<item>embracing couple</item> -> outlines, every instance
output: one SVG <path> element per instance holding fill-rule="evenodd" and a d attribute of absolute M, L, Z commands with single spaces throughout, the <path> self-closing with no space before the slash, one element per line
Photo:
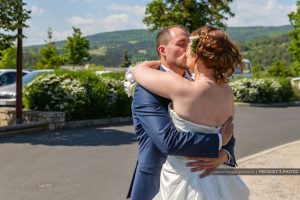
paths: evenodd
<path fill-rule="evenodd" d="M 135 68 L 132 73 L 137 85 L 135 89 L 132 105 L 133 122 L 139 143 L 139 149 L 138 160 L 128 195 L 129 199 L 136 200 L 240 200 L 249 199 L 249 189 L 238 176 L 220 175 L 213 175 L 212 172 L 219 167 L 232 167 L 236 165 L 234 153 L 235 138 L 233 136 L 233 126 L 232 121 L 234 114 L 234 106 L 233 93 L 227 82 L 237 65 L 243 66 L 241 55 L 236 45 L 230 41 L 227 35 L 223 30 L 209 26 L 202 27 L 190 34 L 185 27 L 178 25 L 163 28 L 158 34 L 156 40 L 156 48 L 160 57 L 160 61 L 145 61 Z"/>

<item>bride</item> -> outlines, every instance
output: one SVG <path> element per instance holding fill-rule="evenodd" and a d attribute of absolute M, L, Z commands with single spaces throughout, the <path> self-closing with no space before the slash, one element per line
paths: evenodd
<path fill-rule="evenodd" d="M 220 29 L 209 26 L 204 26 L 193 32 L 189 46 L 186 53 L 186 64 L 190 71 L 194 73 L 194 82 L 190 81 L 175 73 L 164 72 L 153 69 L 162 63 L 158 61 L 152 61 L 144 62 L 133 70 L 133 76 L 137 83 L 154 93 L 172 100 L 172 104 L 169 105 L 169 113 L 176 128 L 185 131 L 196 131 L 211 134 L 215 134 L 219 132 L 221 127 L 230 116 L 234 116 L 234 108 L 233 93 L 230 87 L 227 83 L 237 64 L 243 65 L 241 55 L 236 45 L 230 41 L 226 33 Z M 222 200 L 243 200 L 249 198 L 249 191 L 247 187 L 237 175 L 232 176 L 226 175 L 210 175 L 203 178 L 198 177 L 206 171 L 200 171 L 200 174 L 192 172 L 186 165 L 188 160 L 184 157 L 174 156 L 168 156 L 162 168 L 160 180 L 160 188 L 159 193 L 155 196 L 154 200 Z M 229 166 L 222 165 L 218 167 L 224 168 Z"/>

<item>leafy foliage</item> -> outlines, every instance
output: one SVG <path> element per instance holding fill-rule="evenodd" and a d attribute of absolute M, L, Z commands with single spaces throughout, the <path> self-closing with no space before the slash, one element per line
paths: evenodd
<path fill-rule="evenodd" d="M 2 54 L 2 56 L 0 60 L 0 69 L 15 69 L 16 67 L 16 55 L 17 51 L 15 47 L 11 47 L 7 49 L 2 51 L 0 54 Z"/>
<path fill-rule="evenodd" d="M 31 108 L 33 110 L 56 111 L 62 111 L 66 113 L 66 119 L 76 118 L 80 116 L 86 101 L 86 91 L 82 84 L 77 80 L 65 74 L 65 75 L 48 74 L 48 75 L 38 77 L 28 84 L 25 90 L 24 97 L 25 107 Z"/>
<path fill-rule="evenodd" d="M 266 73 L 267 71 L 267 75 L 275 77 L 288 77 L 292 76 L 292 72 L 291 72 L 290 68 L 289 68 L 283 64 L 280 60 L 275 61 L 268 69 L 267 67 Z"/>
<path fill-rule="evenodd" d="M 14 32 L 19 28 L 27 27 L 26 23 L 25 25 L 26 20 L 30 18 L 30 15 L 29 17 L 31 11 L 24 9 L 23 10 L 23 6 L 27 4 L 21 2 L 21 0 L 15 1 L 0 0 L 0 11 L 1 9 L 0 16 L 0 51 L 4 50 L 12 46 L 14 42 L 17 38 L 18 36 Z"/>
<path fill-rule="evenodd" d="M 300 62 L 295 61 L 291 63 L 291 69 L 292 73 L 296 76 L 300 76 Z"/>
<path fill-rule="evenodd" d="M 111 79 L 123 81 L 125 76 L 125 72 L 112 72 L 108 73 L 105 73 L 100 76 L 103 77 Z"/>
<path fill-rule="evenodd" d="M 59 55 L 58 56 L 58 51 L 55 45 L 55 43 L 52 39 L 52 33 L 53 33 L 51 28 L 49 28 L 47 32 L 47 35 L 46 46 L 43 47 L 39 49 L 40 54 L 41 56 L 38 61 L 36 66 L 33 68 L 40 69 L 56 69 L 60 67 L 60 66 L 63 62 L 63 57 Z"/>
<path fill-rule="evenodd" d="M 85 38 L 82 37 L 82 33 L 80 29 L 78 28 L 73 27 L 73 29 L 74 33 L 73 33 L 72 37 L 68 37 L 64 48 L 67 62 L 70 64 L 75 65 L 80 65 L 90 60 L 91 58 L 89 52 L 90 48 L 89 41 Z"/>
<path fill-rule="evenodd" d="M 31 82 L 25 89 L 25 107 L 34 110 L 62 111 L 66 113 L 66 119 L 70 120 L 93 119 L 110 117 L 131 116 L 131 99 L 128 97 L 123 88 L 123 81 L 117 80 L 95 75 L 93 71 L 86 70 L 76 71 L 68 71 L 60 70 L 52 74 L 48 74 Z"/>
<path fill-rule="evenodd" d="M 235 15 L 231 12 L 228 4 L 233 1 L 231 0 L 224 1 L 220 0 L 162 0 L 155 0 L 148 4 L 145 12 L 146 16 L 143 21 L 151 30 L 157 30 L 163 27 L 176 24 L 180 24 L 186 26 L 190 31 L 194 31 L 199 27 L 208 24 L 215 26 L 222 27 L 226 27 L 222 20 L 228 19 L 227 15 L 229 16 L 233 16 Z"/>
<path fill-rule="evenodd" d="M 291 43 L 289 49 L 292 55 L 293 65 L 294 72 L 298 74 L 296 75 L 300 75 L 300 1 L 298 0 L 297 3 L 297 12 L 293 12 L 288 15 L 290 20 L 291 24 L 294 28 L 289 34 L 291 38 Z"/>
<path fill-rule="evenodd" d="M 250 60 L 253 66 L 256 66 L 259 71 L 263 71 L 264 70 L 273 64 L 275 61 L 280 60 L 284 65 L 289 66 L 291 61 L 290 53 L 287 51 L 287 47 L 288 49 L 290 43 L 290 39 L 288 35 L 284 34 L 285 35 L 266 37 L 268 36 L 263 36 L 255 38 L 249 41 L 243 42 L 240 43 L 240 47 L 242 51 L 243 57 L 244 57 Z"/>
<path fill-rule="evenodd" d="M 254 78 L 252 79 L 245 78 L 241 79 L 238 79 L 230 83 L 230 85 L 234 91 L 235 101 L 239 102 L 258 103 L 267 103 L 282 102 L 286 102 L 292 100 L 294 100 L 295 96 L 290 83 L 288 79 L 284 78 L 276 78 L 278 79 L 270 78 L 259 78 L 261 79 Z"/>
<path fill-rule="evenodd" d="M 128 54 L 128 50 L 126 48 L 123 53 L 123 64 L 122 62 L 121 67 L 129 67 L 131 64 L 131 58 Z"/>

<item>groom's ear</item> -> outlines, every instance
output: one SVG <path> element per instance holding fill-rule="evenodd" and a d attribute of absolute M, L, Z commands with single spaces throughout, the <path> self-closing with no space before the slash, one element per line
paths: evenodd
<path fill-rule="evenodd" d="M 166 47 L 163 45 L 162 45 L 158 47 L 158 51 L 161 56 L 165 56 L 166 54 Z"/>

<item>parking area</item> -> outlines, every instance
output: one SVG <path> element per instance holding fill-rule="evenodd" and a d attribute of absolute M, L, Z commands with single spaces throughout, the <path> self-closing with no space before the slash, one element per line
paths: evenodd
<path fill-rule="evenodd" d="M 105 127 L 95 127 L 49 132 L 25 135 L 0 137 L 0 161 L 1 165 L 0 176 L 0 200 L 59 200 L 63 199 L 70 200 L 116 200 L 125 199 L 136 161 L 138 147 L 131 123 L 117 126 Z M 299 121 L 300 107 L 272 108 L 237 107 L 235 119 L 236 153 L 238 159 L 279 145 L 300 139 L 300 125 Z"/>

